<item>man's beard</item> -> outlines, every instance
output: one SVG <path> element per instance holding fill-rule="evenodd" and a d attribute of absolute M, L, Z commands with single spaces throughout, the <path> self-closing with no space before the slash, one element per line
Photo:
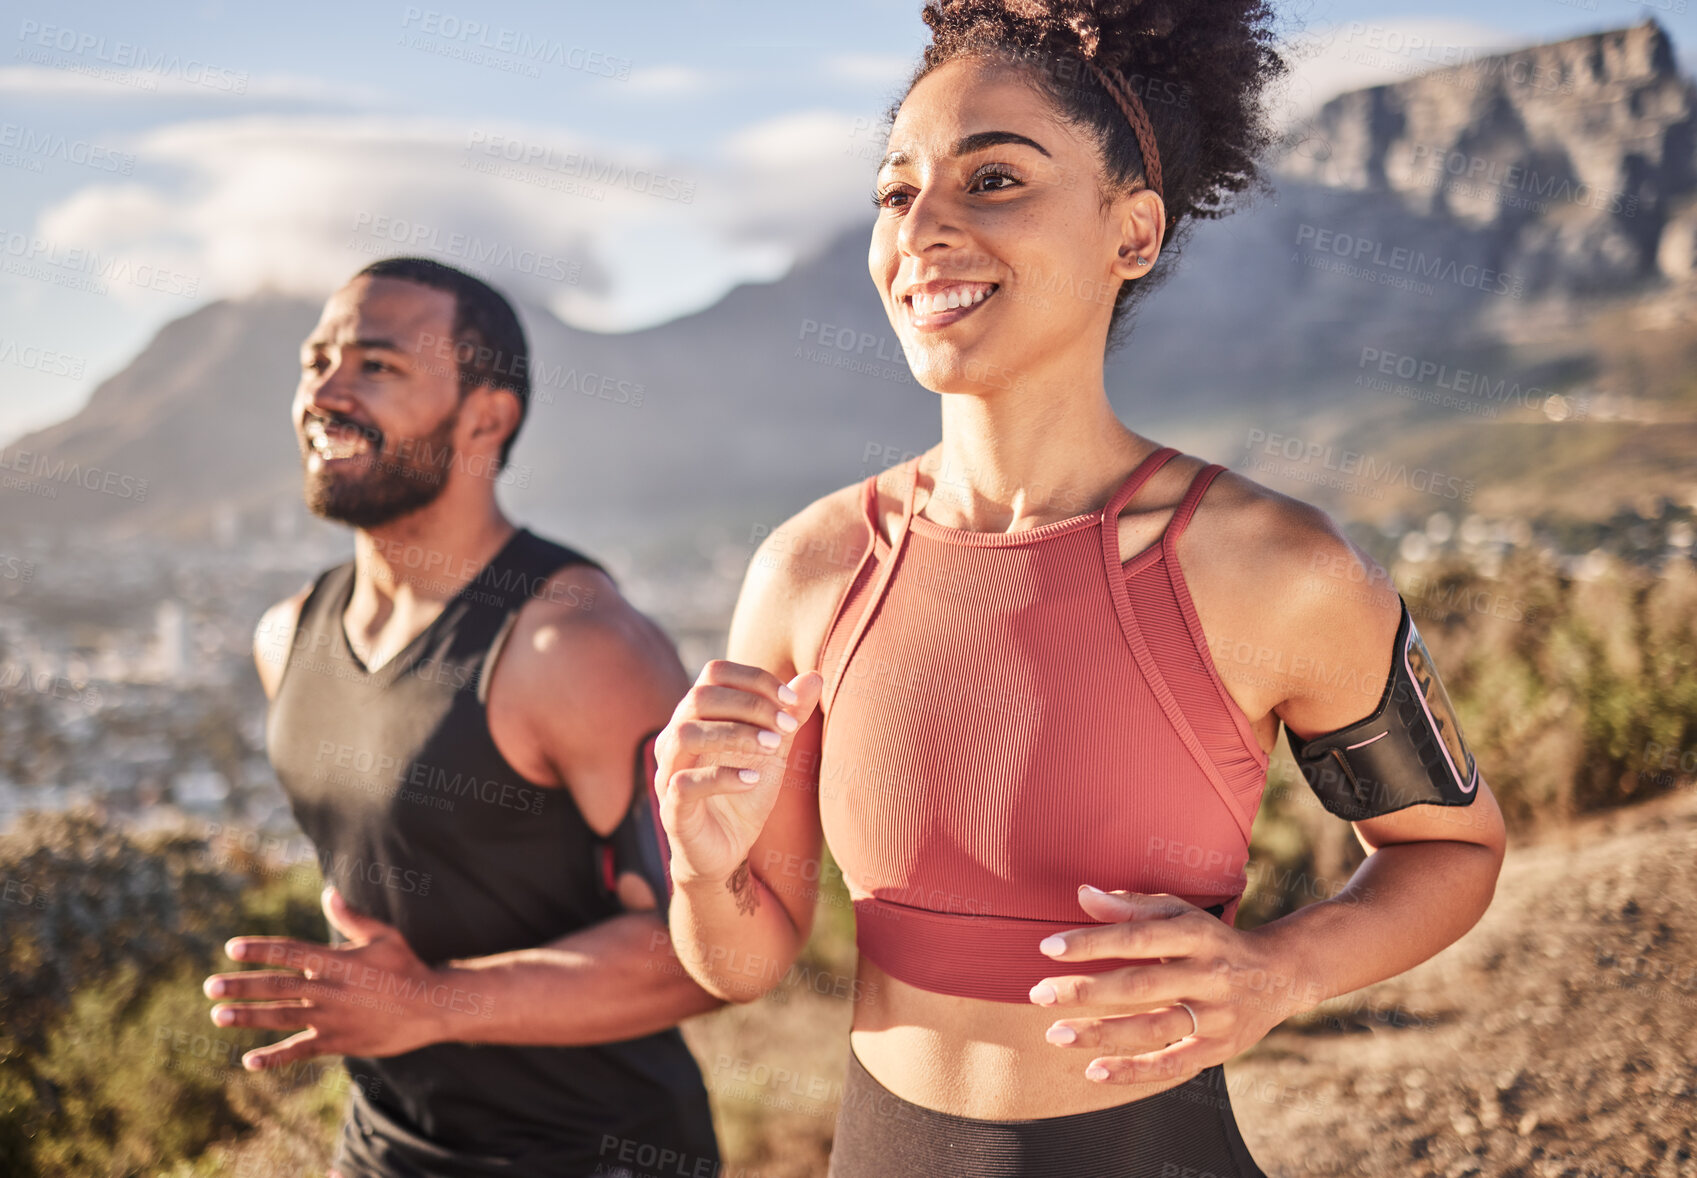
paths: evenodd
<path fill-rule="evenodd" d="M 331 463 L 305 473 L 304 496 L 308 508 L 319 517 L 363 529 L 377 528 L 426 507 L 437 499 L 446 484 L 454 459 L 451 437 L 460 411 L 456 407 L 426 436 L 403 440 L 392 454 L 387 452 L 385 435 L 374 426 L 362 426 L 337 414 L 328 415 L 326 423 L 357 428 L 370 440 L 372 459 L 361 472 L 337 471 Z"/>

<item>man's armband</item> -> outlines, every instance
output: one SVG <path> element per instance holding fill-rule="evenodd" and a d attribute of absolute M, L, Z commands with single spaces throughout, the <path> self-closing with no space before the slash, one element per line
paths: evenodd
<path fill-rule="evenodd" d="M 1400 595 L 1402 613 L 1394 644 L 1391 672 L 1380 701 L 1371 715 L 1345 728 L 1303 741 L 1286 727 L 1287 740 L 1299 768 L 1326 810 L 1351 822 L 1381 816 L 1419 803 L 1466 807 L 1477 797 L 1478 768 L 1464 741 L 1453 708 L 1430 655 Z"/>
<path fill-rule="evenodd" d="M 601 844 L 602 882 L 610 893 L 616 892 L 617 877 L 628 872 L 639 875 L 654 893 L 661 918 L 667 916 L 671 887 L 669 872 L 669 844 L 658 816 L 658 800 L 653 788 L 657 768 L 654 746 L 659 729 L 645 736 L 638 746 L 631 804 L 624 818 Z"/>

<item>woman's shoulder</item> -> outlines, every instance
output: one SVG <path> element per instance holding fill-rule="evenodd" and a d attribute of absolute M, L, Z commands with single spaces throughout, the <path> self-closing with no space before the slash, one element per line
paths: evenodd
<path fill-rule="evenodd" d="M 796 668 L 811 666 L 828 630 L 834 606 L 842 598 L 873 541 L 871 517 L 866 500 L 869 475 L 809 502 L 762 537 L 750 561 L 731 626 L 733 644 L 754 643 L 770 653 L 780 646 Z"/>
<path fill-rule="evenodd" d="M 902 461 L 886 464 L 859 479 L 817 499 L 789 518 L 769 537 L 772 557 L 814 554 L 814 564 L 822 553 L 833 565 L 846 562 L 851 573 L 874 538 L 887 547 L 891 544 L 904 512 L 915 455 L 909 453 Z M 810 569 L 802 567 L 789 571 L 805 575 Z"/>
<path fill-rule="evenodd" d="M 871 538 L 871 517 L 867 504 L 866 477 L 817 498 L 794 513 L 763 537 L 755 553 L 755 562 L 788 589 L 831 577 L 837 571 L 853 571 Z"/>
<path fill-rule="evenodd" d="M 1247 640 L 1266 652 L 1269 665 L 1309 665 L 1312 660 L 1367 664 L 1379 662 L 1400 617 L 1400 602 L 1389 574 L 1347 536 L 1338 521 L 1322 509 L 1227 469 L 1215 476 L 1175 549 L 1205 632 L 1216 642 Z M 1283 685 L 1296 695 L 1313 685 L 1293 682 Z"/>
<path fill-rule="evenodd" d="M 1338 521 L 1320 507 L 1268 487 L 1227 467 L 1218 473 L 1199 502 L 1184 538 L 1201 557 L 1260 583 L 1263 588 L 1287 595 L 1314 583 L 1315 576 L 1360 580 L 1378 565 L 1347 537 Z M 1377 585 L 1386 583 L 1381 569 Z"/>
<path fill-rule="evenodd" d="M 1180 451 L 1161 464 L 1123 505 L 1119 520 L 1122 555 L 1140 552 L 1160 540 L 1170 527 L 1176 534 L 1180 557 L 1187 573 L 1193 563 L 1252 576 L 1259 581 L 1310 561 L 1336 557 L 1349 542 L 1322 509 L 1267 487 L 1223 465 Z M 1221 465 L 1221 469 L 1204 482 L 1209 466 Z M 1189 518 L 1177 518 L 1190 500 Z"/>

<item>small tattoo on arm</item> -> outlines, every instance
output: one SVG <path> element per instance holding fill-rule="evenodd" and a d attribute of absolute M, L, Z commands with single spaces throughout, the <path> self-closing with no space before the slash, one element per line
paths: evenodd
<path fill-rule="evenodd" d="M 735 897 L 739 913 L 745 915 L 753 913 L 758 906 L 758 895 L 746 856 L 726 881 L 726 887 Z"/>

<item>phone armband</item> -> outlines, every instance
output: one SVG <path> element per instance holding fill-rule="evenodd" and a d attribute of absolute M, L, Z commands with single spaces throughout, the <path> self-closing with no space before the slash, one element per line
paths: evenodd
<path fill-rule="evenodd" d="M 1463 738 L 1454 709 L 1405 603 L 1399 595 L 1402 613 L 1394 645 L 1390 675 L 1377 708 L 1366 718 L 1339 730 L 1303 740 L 1286 728 L 1287 741 L 1299 768 L 1324 808 L 1349 822 L 1380 816 L 1418 804 L 1467 806 L 1477 797 L 1478 767 Z"/>

